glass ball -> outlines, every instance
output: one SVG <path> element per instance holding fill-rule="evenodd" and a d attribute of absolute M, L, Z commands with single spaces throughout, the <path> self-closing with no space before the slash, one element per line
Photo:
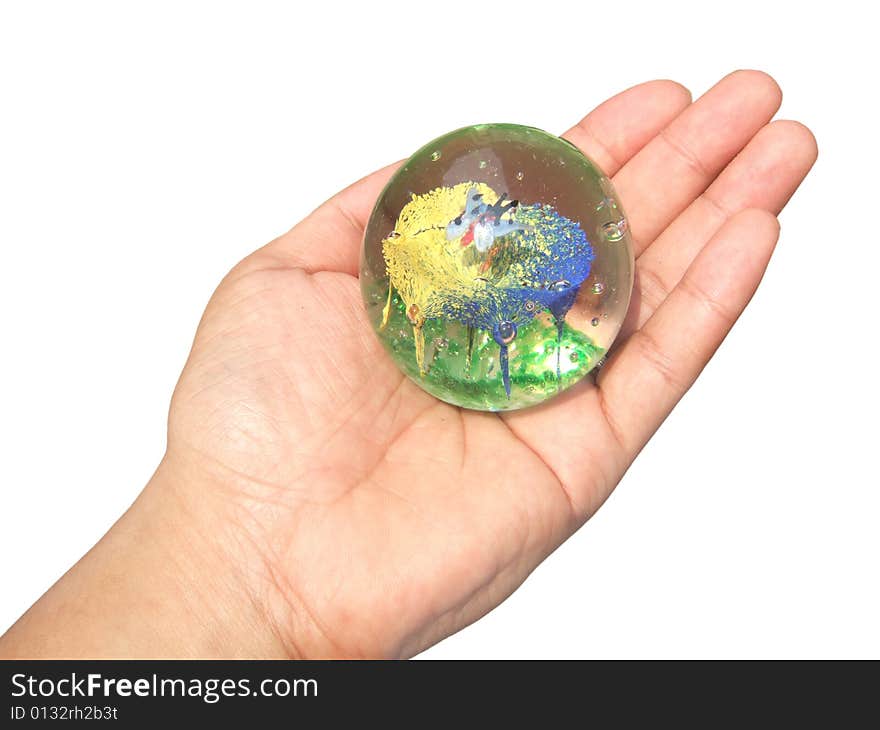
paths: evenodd
<path fill-rule="evenodd" d="M 483 124 L 452 131 L 421 148 L 394 174 L 377 201 L 367 226 L 361 258 L 360 283 L 370 322 L 397 366 L 425 391 L 446 402 L 471 409 L 501 411 L 538 404 L 580 381 L 600 362 L 617 335 L 629 305 L 634 267 L 631 241 L 624 212 L 607 176 L 577 148 L 563 139 L 534 128 L 510 124 Z"/>

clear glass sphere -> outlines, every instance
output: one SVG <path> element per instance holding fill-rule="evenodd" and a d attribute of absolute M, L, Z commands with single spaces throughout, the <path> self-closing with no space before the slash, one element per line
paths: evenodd
<path fill-rule="evenodd" d="M 575 145 L 538 129 L 510 124 L 485 124 L 460 129 L 439 138 L 420 149 L 394 174 L 376 203 L 365 232 L 360 275 L 363 297 L 372 326 L 399 368 L 426 391 L 451 404 L 479 410 L 511 410 L 540 403 L 584 378 L 604 356 L 619 331 L 627 310 L 633 282 L 633 254 L 626 218 L 609 179 Z"/>

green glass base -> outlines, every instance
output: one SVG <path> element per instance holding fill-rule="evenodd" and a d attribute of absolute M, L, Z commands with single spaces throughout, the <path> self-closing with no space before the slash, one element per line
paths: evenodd
<path fill-rule="evenodd" d="M 513 410 L 536 404 L 578 382 L 604 355 L 606 351 L 595 345 L 585 334 L 565 324 L 558 348 L 558 331 L 550 316 L 538 316 L 520 331 L 509 355 L 512 398 L 508 398 L 503 385 L 499 364 L 499 347 L 486 332 L 473 331 L 470 358 L 467 351 L 468 336 L 467 329 L 457 322 L 440 319 L 428 320 L 423 326 L 426 374 L 420 374 L 416 358 L 413 329 L 405 314 L 405 305 L 394 295 L 388 323 L 379 333 L 381 340 L 405 374 L 434 396 L 452 404 L 472 409 L 498 411 Z M 372 301 L 384 301 L 387 294 L 376 293 Z"/>

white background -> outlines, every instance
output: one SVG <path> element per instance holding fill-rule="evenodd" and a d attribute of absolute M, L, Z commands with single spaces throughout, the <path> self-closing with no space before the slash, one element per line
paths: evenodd
<path fill-rule="evenodd" d="M 2 449 L 0 484 L 0 632 L 106 531 L 139 492 L 163 453 L 167 405 L 202 310 L 222 274 L 245 254 L 284 231 L 337 189 L 450 129 L 483 121 L 515 121 L 560 132 L 609 95 L 649 78 L 673 77 L 699 95 L 725 73 L 744 66 L 772 72 L 786 93 L 780 117 L 805 121 L 819 138 L 820 161 L 783 216 L 780 248 L 753 303 L 715 358 L 594 519 L 542 565 L 515 595 L 486 618 L 425 653 L 425 657 L 879 657 L 880 651 L 878 420 L 878 174 L 877 27 L 858 3 L 594 3 L 529 2 L 358 3 L 349 9 L 337 3 L 4 3 L 0 8 L 0 366 Z"/>

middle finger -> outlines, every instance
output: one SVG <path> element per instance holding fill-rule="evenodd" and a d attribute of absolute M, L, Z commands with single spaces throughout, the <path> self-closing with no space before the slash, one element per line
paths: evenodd
<path fill-rule="evenodd" d="M 636 257 L 653 241 L 656 236 L 710 184 L 718 174 L 748 142 L 773 117 L 781 102 L 781 91 L 775 81 L 767 74 L 757 71 L 737 71 L 725 77 L 675 119 L 623 167 L 614 178 L 614 185 L 627 211 Z"/>

